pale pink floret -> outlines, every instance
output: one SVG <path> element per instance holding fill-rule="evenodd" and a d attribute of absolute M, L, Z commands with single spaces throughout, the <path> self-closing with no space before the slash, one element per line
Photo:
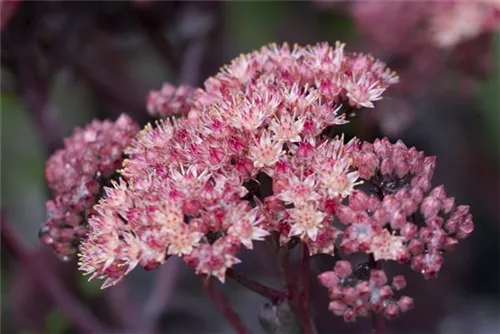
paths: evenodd
<path fill-rule="evenodd" d="M 300 236 L 302 239 L 306 236 L 315 241 L 319 230 L 322 226 L 322 222 L 326 216 L 323 212 L 319 211 L 314 204 L 310 203 L 305 204 L 289 210 L 291 223 L 292 227 L 290 231 L 290 236 Z"/>
<path fill-rule="evenodd" d="M 361 181 L 357 182 L 359 175 L 358 171 L 346 172 L 350 165 L 345 162 L 338 162 L 335 166 L 330 172 L 323 172 L 320 177 L 320 182 L 325 188 L 329 196 L 335 197 L 339 196 L 343 198 L 349 196 L 353 191 L 355 186 L 362 183 Z"/>
<path fill-rule="evenodd" d="M 286 203 L 292 203 L 298 206 L 304 203 L 311 201 L 317 201 L 322 197 L 315 191 L 316 183 L 314 175 L 309 176 L 302 181 L 297 175 L 292 175 L 288 181 L 288 185 L 283 192 L 279 193 L 276 198 L 278 198 Z"/>
<path fill-rule="evenodd" d="M 280 117 L 272 120 L 269 127 L 274 134 L 275 138 L 280 141 L 287 142 L 300 142 L 301 138 L 300 133 L 302 132 L 305 120 L 304 116 L 295 120 L 296 116 L 288 113 L 282 113 Z"/>
<path fill-rule="evenodd" d="M 354 107 L 361 108 L 359 107 L 373 108 L 374 106 L 373 102 L 382 99 L 382 95 L 386 88 L 380 85 L 379 81 L 374 81 L 371 76 L 364 75 L 358 78 L 347 78 L 344 86 L 347 92 L 347 96 L 349 100 L 350 105 Z"/>
<path fill-rule="evenodd" d="M 240 104 L 237 112 L 229 120 L 231 125 L 238 129 L 244 129 L 250 131 L 256 131 L 263 123 L 267 119 L 274 114 L 279 101 L 275 96 L 268 94 L 263 101 L 252 101 L 245 98 Z"/>
<path fill-rule="evenodd" d="M 241 243 L 248 249 L 253 249 L 253 245 L 252 240 L 256 240 L 260 241 L 270 234 L 270 233 L 259 226 L 263 219 L 263 217 L 259 217 L 259 211 L 257 207 L 247 212 L 237 212 L 239 213 L 232 212 L 228 218 L 231 222 L 231 225 L 227 231 L 228 235 L 233 236 L 241 240 Z"/>
<path fill-rule="evenodd" d="M 229 251 L 227 247 L 230 246 L 231 241 L 226 238 L 222 238 L 216 241 L 213 245 L 203 244 L 192 253 L 190 257 L 194 258 L 197 263 L 195 267 L 196 273 L 210 275 L 217 277 L 223 284 L 225 281 L 225 276 L 227 269 L 232 267 L 232 266 L 241 262 L 240 260 L 233 255 L 233 252 Z"/>
<path fill-rule="evenodd" d="M 192 253 L 194 247 L 198 245 L 200 240 L 205 234 L 195 230 L 189 225 L 185 225 L 181 225 L 175 229 L 173 229 L 169 239 L 170 244 L 168 248 L 168 254 L 180 256 Z"/>
<path fill-rule="evenodd" d="M 254 167 L 260 168 L 267 167 L 271 167 L 279 160 L 280 156 L 284 154 L 282 142 L 272 139 L 270 132 L 264 132 L 260 137 L 258 141 L 253 144 L 250 148 L 249 153 L 250 157 L 254 162 Z"/>

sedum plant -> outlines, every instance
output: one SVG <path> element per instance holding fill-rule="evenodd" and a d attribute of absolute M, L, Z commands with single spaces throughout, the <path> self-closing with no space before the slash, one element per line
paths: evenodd
<path fill-rule="evenodd" d="M 41 242 L 52 245 L 56 253 L 66 258 L 78 252 L 80 270 L 94 278 L 103 279 L 103 289 L 115 285 L 138 265 L 150 270 L 162 265 L 173 256 L 179 257 L 207 282 L 208 292 L 237 332 L 248 332 L 225 299 L 209 285 L 214 277 L 223 283 L 228 277 L 269 299 L 266 310 L 284 309 L 294 315 L 303 333 L 314 333 L 315 327 L 311 317 L 308 274 L 310 256 L 326 253 L 335 259 L 334 267 L 317 277 L 330 299 L 329 310 L 349 322 L 372 315 L 377 333 L 383 331 L 383 318 L 392 319 L 413 307 L 413 298 L 400 293 L 407 285 L 403 275 L 388 277 L 383 265 L 389 261 L 409 266 L 427 279 L 435 278 L 443 265 L 443 256 L 471 233 L 474 227 L 468 206 L 456 205 L 453 197 L 448 197 L 443 186 L 434 187 L 432 180 L 436 159 L 400 141 L 392 143 L 386 138 L 366 142 L 359 138 L 345 139 L 342 127 L 357 113 L 374 106 L 388 88 L 400 79 L 382 62 L 368 55 L 345 52 L 345 44 L 338 42 L 333 47 L 325 43 L 304 47 L 272 44 L 236 59 L 206 80 L 202 89 L 165 84 L 161 90 L 152 92 L 147 100 L 147 111 L 161 119 L 138 130 L 138 125 L 124 114 L 115 122 L 96 122 L 75 132 L 47 163 L 45 175 L 55 198 L 47 203 L 49 218 L 40 230 Z M 284 284 L 282 289 L 273 289 L 240 274 L 238 253 L 244 248 L 252 250 L 257 242 L 268 242 L 281 260 Z M 296 249 L 300 250 L 300 261 L 293 262 L 289 254 Z M 276 328 L 268 323 L 263 328 Z"/>

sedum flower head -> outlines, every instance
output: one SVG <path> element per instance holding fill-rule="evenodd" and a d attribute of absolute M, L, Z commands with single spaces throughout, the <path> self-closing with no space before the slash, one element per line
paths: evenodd
<path fill-rule="evenodd" d="M 105 195 L 94 208 L 96 214 L 89 219 L 89 236 L 81 244 L 80 269 L 104 280 L 103 288 L 115 284 L 138 265 L 151 270 L 162 264 L 171 256 L 179 256 L 198 274 L 213 276 L 224 282 L 227 269 L 239 263 L 238 254 L 242 246 L 252 250 L 255 243 L 273 234 L 282 246 L 292 240 L 305 243 L 311 254 L 365 253 L 376 261 L 392 261 L 409 264 L 427 278 L 435 277 L 442 265 L 444 252 L 451 250 L 473 231 L 472 217 L 467 206 L 456 206 L 452 198 L 447 197 L 442 186 L 433 188 L 431 182 L 436 160 L 399 141 L 393 144 L 386 139 L 365 143 L 355 138 L 347 141 L 335 129 L 347 122 L 352 109 L 371 108 L 387 88 L 398 81 L 398 77 L 381 62 L 368 55 L 346 53 L 344 44 L 336 43 L 335 47 L 322 43 L 305 47 L 272 44 L 238 58 L 205 81 L 204 87 L 194 93 L 182 118 L 167 117 L 154 125 L 148 125 L 133 138 L 125 151 L 127 157 L 119 171 L 121 178 L 104 189 Z M 395 300 L 394 291 L 404 288 L 404 276 L 395 276 L 390 287 L 384 271 L 353 268 L 349 262 L 338 260 L 334 271 L 321 274 L 319 280 L 329 289 L 332 312 L 352 321 L 371 312 L 382 312 L 388 319 L 412 308 L 413 300 L 405 295 Z"/>
<path fill-rule="evenodd" d="M 81 269 L 105 280 L 105 287 L 114 284 L 136 265 L 152 268 L 162 263 L 171 255 L 181 256 L 196 272 L 216 276 L 223 281 L 226 269 L 239 262 L 235 256 L 241 244 L 252 250 L 254 241 L 261 240 L 274 231 L 280 232 L 282 242 L 296 236 L 308 243 L 312 252 L 333 252 L 333 245 L 340 232 L 330 224 L 334 216 L 333 207 L 350 194 L 359 182 L 351 157 L 354 141 L 345 144 L 342 136 L 331 141 L 323 133 L 327 127 L 334 127 L 345 123 L 348 108 L 371 107 L 388 86 L 397 82 L 396 75 L 389 75 L 385 66 L 370 56 L 346 53 L 344 44 L 338 43 L 334 47 L 321 43 L 305 47 L 272 44 L 252 53 L 240 56 L 204 83 L 204 88 L 196 91 L 183 87 L 177 89 L 167 84 L 158 92 L 151 92 L 147 107 L 153 114 L 167 116 L 175 113 L 188 114 L 184 119 L 165 118 L 154 126 L 148 125 L 136 135 L 125 151 L 128 157 L 120 170 L 122 180 L 106 190 L 106 195 L 96 207 L 97 214 L 90 222 L 89 236 L 81 246 Z M 270 195 L 263 196 L 248 186 L 264 176 L 272 178 Z M 281 203 L 274 213 L 266 212 L 266 205 L 255 205 L 263 200 Z"/>

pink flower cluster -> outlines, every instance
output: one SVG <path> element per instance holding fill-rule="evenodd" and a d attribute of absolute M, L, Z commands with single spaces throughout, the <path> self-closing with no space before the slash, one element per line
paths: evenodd
<path fill-rule="evenodd" d="M 139 130 L 137 124 L 126 115 L 121 115 L 115 122 L 107 121 L 95 121 L 83 129 L 77 128 L 72 136 L 64 140 L 64 149 L 59 150 L 50 157 L 46 164 L 46 180 L 54 198 L 46 203 L 49 218 L 41 227 L 39 232 L 41 241 L 46 244 L 51 244 L 56 252 L 63 257 L 67 257 L 76 253 L 79 241 L 87 234 L 86 220 L 93 211 L 92 207 L 96 202 L 102 189 L 102 184 L 112 176 L 121 164 L 123 150 L 130 142 L 132 138 Z"/>
<path fill-rule="evenodd" d="M 455 207 L 454 200 L 446 196 L 443 187 L 430 188 L 436 159 L 398 142 L 393 145 L 386 139 L 364 144 L 355 138 L 345 143 L 343 135 L 335 136 L 337 127 L 348 122 L 347 117 L 354 108 L 371 108 L 388 86 L 397 82 L 399 78 L 379 61 L 367 55 L 346 53 L 344 44 L 338 43 L 333 48 L 324 43 L 306 47 L 270 45 L 250 54 L 240 56 L 193 94 L 189 112 L 185 118 L 166 118 L 146 127 L 134 137 L 126 149 L 120 179 L 105 189 L 105 195 L 94 207 L 96 214 L 88 218 L 89 234 L 80 247 L 80 270 L 104 280 L 103 288 L 114 285 L 139 264 L 146 269 L 156 268 L 173 255 L 180 257 L 198 274 L 213 276 L 224 282 L 227 269 L 240 262 L 236 255 L 242 246 L 252 250 L 254 243 L 272 235 L 283 245 L 292 240 L 305 243 L 311 255 L 319 253 L 337 255 L 336 246 L 345 255 L 359 252 L 368 254 L 376 261 L 411 262 L 412 267 L 429 278 L 435 276 L 442 264 L 442 254 L 473 231 L 472 219 L 466 206 Z M 372 311 L 383 312 L 389 319 L 409 309 L 413 301 L 408 296 L 395 301 L 383 271 L 371 270 L 369 277 L 353 278 L 351 264 L 338 260 L 335 272 L 320 275 L 320 281 L 330 289 L 332 311 L 351 321 Z M 393 286 L 397 291 L 405 285 L 403 277 L 395 276 Z M 147 101 L 156 106 L 165 105 L 160 94 Z M 170 86 L 164 96 L 171 96 L 175 90 Z"/>

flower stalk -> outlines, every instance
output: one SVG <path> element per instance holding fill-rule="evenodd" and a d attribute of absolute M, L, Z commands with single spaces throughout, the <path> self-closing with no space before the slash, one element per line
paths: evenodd
<path fill-rule="evenodd" d="M 276 304 L 282 302 L 286 297 L 286 293 L 282 291 L 276 290 L 251 279 L 239 273 L 230 267 L 226 272 L 226 276 L 230 278 L 239 284 L 245 287 L 250 290 L 255 292 L 262 296 L 267 298 L 271 303 Z"/>
<path fill-rule="evenodd" d="M 204 276 L 202 276 L 204 280 L 204 288 L 207 294 L 210 298 L 214 304 L 233 328 L 237 334 L 249 334 L 251 333 L 244 324 L 239 316 L 232 308 L 228 301 L 222 293 L 215 287 L 213 282 L 213 278 Z"/>
<path fill-rule="evenodd" d="M 308 248 L 306 244 L 302 243 L 300 269 L 299 275 L 300 289 L 297 303 L 299 308 L 301 323 L 303 330 L 304 334 L 316 334 L 317 332 L 311 315 L 310 308 L 310 287 L 309 274 L 310 270 L 309 263 L 310 257 Z"/>

